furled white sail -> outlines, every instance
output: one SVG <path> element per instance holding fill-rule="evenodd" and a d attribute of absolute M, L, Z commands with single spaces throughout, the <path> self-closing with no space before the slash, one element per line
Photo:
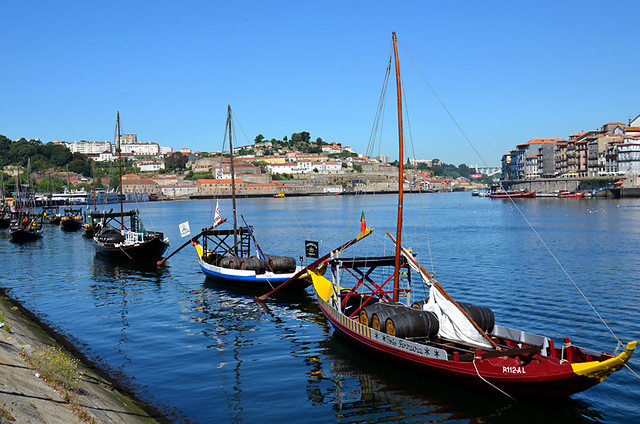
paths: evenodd
<path fill-rule="evenodd" d="M 444 338 L 483 348 L 492 348 L 492 346 L 486 338 L 482 335 L 457 306 L 448 299 L 432 282 L 427 275 L 424 274 L 415 261 L 414 257 L 409 257 L 410 253 L 403 248 L 402 253 L 407 259 L 407 261 L 413 271 L 418 273 L 422 279 L 430 288 L 429 299 L 422 309 L 433 313 L 437 316 L 439 323 L 439 329 L 438 336 Z"/>

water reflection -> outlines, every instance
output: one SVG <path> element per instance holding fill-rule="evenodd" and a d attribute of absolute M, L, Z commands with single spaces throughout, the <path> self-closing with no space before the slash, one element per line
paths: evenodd
<path fill-rule="evenodd" d="M 128 353 L 127 345 L 134 342 L 127 333 L 130 326 L 129 317 L 130 299 L 136 292 L 149 290 L 149 283 L 154 287 L 160 287 L 164 276 L 168 271 L 162 268 L 158 268 L 154 263 L 142 263 L 107 257 L 95 254 L 91 276 L 93 282 L 90 286 L 90 291 L 97 308 L 106 307 L 118 315 L 117 325 L 119 334 L 113 350 L 127 363 L 131 363 L 132 359 Z M 117 321 L 111 320 L 112 325 Z M 139 287 L 144 284 L 148 287 Z"/>

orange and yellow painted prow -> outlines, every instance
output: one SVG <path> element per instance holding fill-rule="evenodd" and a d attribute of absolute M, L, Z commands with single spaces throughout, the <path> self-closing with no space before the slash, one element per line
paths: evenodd
<path fill-rule="evenodd" d="M 325 301 L 328 301 L 334 293 L 333 285 L 328 279 L 323 276 L 324 272 L 319 269 L 309 269 L 305 274 L 300 277 L 302 279 L 311 280 L 311 281 L 318 296 Z M 325 267 L 326 270 L 326 264 Z"/>
<path fill-rule="evenodd" d="M 203 249 L 201 245 L 199 243 L 192 241 L 192 244 L 195 248 L 197 255 L 199 263 L 201 262 L 203 255 Z"/>
<path fill-rule="evenodd" d="M 627 343 L 625 350 L 615 357 L 602 361 L 595 361 L 572 364 L 571 365 L 575 374 L 584 376 L 602 381 L 614 372 L 620 370 L 630 358 L 635 350 L 637 342 L 635 340 Z"/>

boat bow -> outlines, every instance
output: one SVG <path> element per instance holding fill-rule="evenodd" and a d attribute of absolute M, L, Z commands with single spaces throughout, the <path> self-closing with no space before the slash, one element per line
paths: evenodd
<path fill-rule="evenodd" d="M 601 382 L 614 372 L 618 371 L 625 365 L 632 355 L 635 350 L 637 342 L 635 340 L 627 343 L 626 347 L 623 352 L 612 358 L 602 361 L 592 361 L 588 362 L 571 364 L 574 373 L 578 375 L 582 375 L 587 377 L 596 379 Z"/>

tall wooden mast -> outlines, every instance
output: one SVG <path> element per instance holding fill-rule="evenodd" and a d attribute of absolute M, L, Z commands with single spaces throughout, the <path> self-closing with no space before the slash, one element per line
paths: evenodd
<path fill-rule="evenodd" d="M 232 141 L 231 108 L 228 104 L 228 112 L 227 123 L 229 135 L 230 153 L 230 160 L 231 162 L 230 167 L 231 171 L 232 193 L 233 224 L 234 238 L 234 253 L 238 256 L 237 245 L 238 244 L 237 237 L 237 220 L 236 207 L 235 184 L 235 174 L 234 167 L 233 146 Z"/>
<path fill-rule="evenodd" d="M 70 182 L 70 178 L 68 168 L 68 164 L 66 167 L 66 173 L 68 185 L 69 203 L 70 213 L 73 214 L 72 201 L 71 189 Z"/>
<path fill-rule="evenodd" d="M 121 148 L 121 130 L 120 123 L 119 110 L 117 113 L 117 146 L 119 166 L 119 188 L 120 206 L 121 230 L 124 230 L 124 223 L 123 200 L 122 174 Z"/>
<path fill-rule="evenodd" d="M 397 302 L 399 298 L 399 275 L 401 248 L 401 238 L 403 215 L 403 131 L 401 89 L 399 61 L 397 47 L 396 34 L 394 31 L 392 34 L 395 61 L 397 94 L 398 126 L 399 142 L 399 170 L 398 185 L 399 189 L 398 200 L 397 223 L 394 274 L 393 301 Z"/>
<path fill-rule="evenodd" d="M 92 160 L 92 175 L 93 191 L 93 195 L 94 211 L 98 210 L 97 209 L 96 200 L 96 196 L 95 177 L 95 162 L 96 161 Z"/>

